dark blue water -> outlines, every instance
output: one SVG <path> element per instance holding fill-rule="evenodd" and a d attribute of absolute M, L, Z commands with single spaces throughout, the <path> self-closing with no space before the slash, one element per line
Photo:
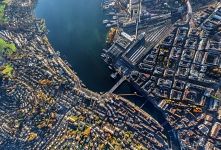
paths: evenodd
<path fill-rule="evenodd" d="M 103 13 L 101 9 L 101 0 L 39 0 L 36 9 L 36 13 L 37 17 L 45 19 L 47 27 L 50 31 L 48 36 L 50 41 L 52 45 L 55 49 L 60 51 L 62 56 L 64 56 L 73 67 L 76 72 L 85 85 L 90 89 L 97 91 L 106 91 L 110 89 L 114 82 L 110 77 L 110 71 L 103 61 L 100 56 L 102 50 L 105 44 L 106 36 L 106 30 L 102 23 Z"/>
<path fill-rule="evenodd" d="M 110 74 L 111 72 L 101 58 L 100 55 L 105 44 L 106 30 L 102 23 L 103 13 L 101 9 L 101 0 L 62 0 L 62 2 L 59 0 L 39 0 L 36 10 L 37 17 L 45 19 L 47 27 L 50 31 L 48 35 L 50 41 L 55 49 L 60 51 L 61 53 L 68 61 L 73 67 L 75 71 L 83 82 L 89 89 L 100 92 L 109 90 L 113 86 L 116 81 L 110 78 Z M 133 87 L 126 83 L 122 84 L 115 93 L 122 94 L 129 94 L 135 91 Z M 152 114 L 157 118 L 161 117 L 163 115 L 158 115 L 158 112 L 153 106 L 150 102 L 143 108 Z M 146 98 L 140 97 L 129 96 L 125 97 L 130 99 L 140 107 L 144 102 Z"/>
<path fill-rule="evenodd" d="M 45 18 L 47 27 L 50 31 L 48 35 L 49 40 L 55 49 L 60 51 L 62 56 L 73 66 L 74 70 L 78 75 L 85 85 L 90 89 L 94 91 L 101 92 L 106 92 L 117 82 L 110 78 L 111 72 L 101 58 L 100 55 L 105 45 L 106 35 L 106 30 L 102 23 L 103 13 L 101 9 L 101 0 L 39 0 L 35 11 L 38 18 Z M 143 109 L 155 118 L 163 125 L 166 121 L 161 111 L 154 107 L 150 101 L 147 101 L 143 107 Z M 130 85 L 125 83 L 115 92 L 119 94 L 125 94 L 132 93 L 136 90 Z M 137 105 L 140 106 L 145 102 L 145 98 L 141 97 L 129 96 L 128 98 Z M 172 129 L 167 125 L 165 124 L 167 132 Z"/>
<path fill-rule="evenodd" d="M 75 71 L 83 82 L 89 89 L 100 92 L 109 90 L 113 86 L 116 81 L 110 78 L 111 72 L 101 58 L 100 55 L 105 44 L 106 34 L 106 30 L 102 23 L 103 13 L 101 9 L 101 0 L 63 0 L 62 2 L 59 0 L 39 0 L 36 10 L 37 17 L 45 19 L 47 27 L 50 31 L 48 35 L 50 41 L 55 49 L 60 51 L 61 53 L 68 61 L 73 67 Z M 119 94 L 124 94 L 133 93 L 134 89 L 128 84 L 124 84 L 115 92 Z M 128 98 L 132 100 L 136 104 L 140 106 L 144 103 L 145 99 L 129 96 Z M 156 118 L 160 116 L 156 112 L 150 102 L 146 108 L 155 115 Z"/>

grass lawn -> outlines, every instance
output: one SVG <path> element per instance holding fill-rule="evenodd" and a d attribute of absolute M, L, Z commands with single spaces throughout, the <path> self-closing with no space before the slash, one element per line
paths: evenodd
<path fill-rule="evenodd" d="M 12 77 L 13 68 L 11 64 L 6 64 L 4 67 L 4 68 L 2 72 L 3 75 L 8 75 L 6 76 Z"/>
<path fill-rule="evenodd" d="M 0 23 L 6 23 L 7 21 L 7 20 L 4 16 L 5 9 L 6 5 L 8 5 L 9 4 L 11 0 L 2 0 L 4 1 L 0 2 Z"/>
<path fill-rule="evenodd" d="M 3 23 L 5 22 L 4 12 L 6 5 L 1 2 L 0 5 L 0 22 Z"/>
<path fill-rule="evenodd" d="M 9 56 L 13 54 L 15 51 L 16 53 L 16 48 L 15 44 L 11 43 L 9 43 L 0 38 L 0 53 L 1 53 L 5 54 Z"/>

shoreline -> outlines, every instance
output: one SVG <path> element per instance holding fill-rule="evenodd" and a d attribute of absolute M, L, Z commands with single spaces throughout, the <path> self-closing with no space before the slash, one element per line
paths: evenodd
<path fill-rule="evenodd" d="M 148 114 L 148 113 L 141 109 L 129 100 L 120 96 L 119 96 L 116 94 L 114 94 L 106 93 L 102 95 L 98 94 L 100 93 L 94 92 L 86 88 L 84 88 L 79 84 L 77 88 L 82 89 L 82 92 L 85 91 L 84 93 L 88 92 L 93 94 L 90 94 L 97 98 L 101 98 L 100 97 L 107 94 L 107 95 L 111 94 L 109 95 L 115 95 L 113 96 L 121 98 L 118 100 L 121 100 L 129 104 L 130 105 L 142 114 L 148 118 L 154 118 Z M 67 65 L 65 63 L 61 57 L 59 57 L 58 60 L 62 65 L 70 76 L 70 77 L 73 76 L 75 77 L 73 78 L 77 80 L 73 80 L 79 83 L 83 82 L 80 79 L 71 68 Z M 49 52 L 49 53 L 54 54 L 56 54 L 56 52 L 53 48 L 50 43 L 48 43 L 49 49 L 48 48 Z M 156 108 L 160 110 L 160 109 L 156 107 Z M 46 38 L 48 37 L 46 36 L 45 36 Z M 33 17 L 35 17 L 34 15 Z M 48 42 L 48 39 L 47 40 Z"/>
<path fill-rule="evenodd" d="M 107 110 L 107 112 L 117 109 L 111 113 L 117 113 L 119 109 L 123 109 L 123 111 L 134 112 L 133 116 L 122 116 L 131 119 L 139 118 L 143 121 L 136 124 L 129 121 L 125 120 L 126 124 L 122 127 L 130 127 L 141 125 L 144 126 L 144 130 L 150 130 L 153 135 L 155 130 L 162 134 L 156 135 L 157 139 L 148 137 L 139 133 L 142 138 L 148 138 L 143 141 L 140 141 L 135 138 L 133 140 L 137 142 L 142 142 L 142 145 L 146 145 L 153 144 L 154 146 L 167 148 L 168 146 L 166 137 L 161 133 L 164 128 L 154 118 L 144 111 L 128 100 L 116 95 L 108 94 L 99 95 L 101 94 L 94 92 L 82 87 L 80 79 L 68 65 L 57 54 L 49 42 L 45 33 L 43 32 L 38 32 L 36 28 L 35 30 L 30 32 L 28 27 L 24 33 L 17 29 L 17 33 L 9 30 L 7 31 L 1 32 L 1 38 L 10 39 L 10 42 L 15 42 L 18 49 L 18 54 L 30 52 L 27 58 L 23 56 L 10 62 L 15 66 L 13 76 L 10 80 L 16 84 L 11 86 L 15 86 L 20 87 L 19 82 L 23 83 L 22 88 L 28 90 L 23 95 L 28 97 L 23 98 L 24 104 L 32 106 L 30 107 L 24 107 L 24 111 L 29 113 L 25 116 L 25 120 L 36 113 L 29 110 L 35 107 L 40 106 L 45 103 L 49 103 L 50 105 L 44 105 L 46 111 L 51 111 L 49 106 L 51 105 L 60 106 L 60 103 L 71 110 L 74 109 L 82 109 L 83 113 L 88 113 L 83 111 L 85 109 L 91 112 L 90 113 L 94 114 L 98 113 L 98 116 L 102 116 L 107 113 L 102 114 L 100 111 L 100 107 Z M 52 126 L 53 132 L 45 138 L 49 139 L 54 138 L 53 135 L 60 133 L 61 124 L 67 122 L 62 118 L 67 118 L 69 113 L 78 113 L 74 112 L 66 111 L 61 118 L 58 117 L 53 130 L 53 124 Z M 39 143 L 38 147 L 50 146 L 51 140 L 49 140 L 47 144 L 41 143 L 37 133 L 28 133 L 28 140 L 37 140 Z M 17 0 L 12 0 L 12 5 L 16 4 L 25 5 L 27 8 L 33 4 L 31 0 L 20 4 Z M 40 78 L 37 76 L 31 76 L 28 74 L 35 74 L 35 72 L 39 73 L 44 73 L 40 76 L 45 76 L 50 79 L 42 79 L 38 81 L 34 78 Z M 26 20 L 31 24 L 36 23 L 35 16 L 33 16 L 33 7 L 30 14 L 26 13 L 27 17 L 33 18 L 33 20 Z M 13 94 L 17 90 L 10 90 L 9 96 Z M 5 87 L 10 86 L 5 80 L 4 82 Z M 57 90 L 59 95 L 57 97 L 53 95 Z M 60 95 L 57 89 L 62 88 Z M 17 129 L 12 128 L 13 132 L 17 132 Z M 46 99 L 46 101 L 39 101 L 39 99 Z M 38 64 L 32 64 L 35 60 Z M 29 100 L 31 102 L 25 101 L 31 96 Z M 74 103 L 80 103 L 79 107 Z M 30 37 L 29 42 L 27 39 L 28 35 Z M 21 25 L 17 26 L 23 28 L 21 21 Z M 124 105 L 119 108 L 118 109 L 118 105 Z M 158 142 L 159 138 L 163 143 Z M 13 14 L 13 9 L 9 12 Z M 61 95 L 64 100 L 59 98 Z M 15 121 L 17 116 L 13 116 L 14 118 Z M 42 113 L 36 115 L 44 115 Z M 117 115 L 114 119 L 118 119 Z M 30 129 L 34 127 L 30 125 Z M 86 102 L 81 104 L 81 101 Z M 16 26 L 18 24 L 11 24 Z M 102 117 L 104 118 L 109 117 L 107 116 Z M 114 124 L 118 122 L 115 120 Z M 31 122 L 35 123 L 32 119 Z M 17 63 L 21 61 L 21 64 Z M 66 79 L 60 79 L 61 77 Z M 87 104 L 89 101 L 90 105 Z M 10 9 L 11 4 L 8 9 Z M 9 16 L 13 18 L 14 16 Z M 124 131 L 124 128 L 121 130 Z M 19 15 L 19 13 L 15 15 Z M 31 72 L 31 70 L 35 71 Z M 55 81 L 59 80 L 59 82 Z"/>
<path fill-rule="evenodd" d="M 172 135 L 175 140 L 171 141 L 172 148 L 188 148 L 196 149 L 195 141 L 205 140 L 201 144 L 197 144 L 198 148 L 206 146 L 211 148 L 216 147 L 214 143 L 218 143 L 214 138 L 214 132 L 219 132 L 221 128 L 216 126 L 220 123 L 220 114 L 217 115 L 221 108 L 219 103 L 220 99 L 214 96 L 220 86 L 218 71 L 209 70 L 209 65 L 218 67 L 220 60 L 219 56 L 214 56 L 212 51 L 220 52 L 220 47 L 212 48 L 210 42 L 212 37 L 216 33 L 217 37 L 212 39 L 212 43 L 219 43 L 220 39 L 218 27 L 220 26 L 221 8 L 220 2 L 212 3 L 209 1 L 205 2 L 205 12 L 199 7 L 193 13 L 192 5 L 197 8 L 198 2 L 195 1 L 190 4 L 189 0 L 182 4 L 187 7 L 187 12 L 177 13 L 178 9 L 185 9 L 180 5 L 177 9 L 173 9 L 165 16 L 159 12 L 166 8 L 162 8 L 165 3 L 161 2 L 155 3 L 153 8 L 145 2 L 139 5 L 136 3 L 131 3 L 129 8 L 125 5 L 124 9 L 118 8 L 117 5 L 124 5 L 124 2 L 118 2 L 121 4 L 113 4 L 112 1 L 107 0 L 105 4 L 105 9 L 112 11 L 106 14 L 113 14 L 113 20 L 105 20 L 105 22 L 111 22 L 117 17 L 117 24 L 107 24 L 107 27 L 115 27 L 119 30 L 123 29 L 123 31 L 117 34 L 117 38 L 113 40 L 112 44 L 109 48 L 104 50 L 103 56 L 108 65 L 111 65 L 118 74 L 122 77 L 129 77 L 132 84 L 137 90 L 159 109 L 161 110 L 172 129 Z M 155 25 L 162 29 L 155 28 L 152 33 L 145 34 L 146 30 L 140 28 L 149 23 L 145 20 L 152 20 L 156 19 Z M 159 14 L 153 17 L 151 15 L 147 16 L 143 13 L 141 19 L 139 14 L 132 13 L 141 7 L 143 12 L 154 12 L 158 6 Z M 172 23 L 160 27 L 158 23 L 163 15 L 165 20 L 169 18 Z M 205 116 L 214 118 L 209 121 L 211 125 L 207 125 Z M 212 55 L 214 60 L 209 62 L 208 58 Z M 129 15 L 125 15 L 124 10 L 129 10 Z M 131 33 L 136 27 L 136 34 Z M 220 137 L 216 134 L 216 140 Z M 138 22 L 137 17 L 142 20 Z M 207 73 L 212 72 L 213 76 Z M 198 56 L 198 52 L 203 54 Z M 187 22 L 184 20 L 186 16 Z M 137 34 L 139 30 L 141 33 Z"/>

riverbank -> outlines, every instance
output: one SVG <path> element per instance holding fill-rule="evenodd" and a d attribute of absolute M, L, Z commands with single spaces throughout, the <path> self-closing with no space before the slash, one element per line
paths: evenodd
<path fill-rule="evenodd" d="M 59 0 L 49 1 L 51 0 L 39 0 L 36 6 L 35 11 L 35 15 L 39 18 L 44 18 L 46 21 L 47 28 L 49 31 L 48 35 L 47 35 L 50 42 L 55 49 L 60 51 L 61 57 L 67 60 L 69 64 L 73 67 L 75 71 L 81 79 L 84 84 L 90 89 L 97 92 L 104 92 L 109 90 L 113 86 L 115 82 L 110 76 L 111 72 L 106 66 L 103 62 L 100 56 L 105 45 L 107 30 L 102 24 L 103 16 L 103 12 L 101 8 L 101 0 L 94 0 L 93 2 L 89 2 L 86 0 L 79 1 L 75 0 L 66 0 L 61 5 Z M 60 10 L 61 7 L 67 9 L 63 10 Z M 48 7 L 51 7 L 50 11 L 48 11 Z"/>
<path fill-rule="evenodd" d="M 82 83 L 78 77 L 65 61 L 59 56 L 59 52 L 54 51 L 46 36 L 45 27 L 43 28 L 42 21 L 33 17 L 33 2 L 28 0 L 27 1 L 13 0 L 7 11 L 7 15 L 10 19 L 8 24 L 13 27 L 13 31 L 9 30 L 0 30 L 0 38 L 1 38 L 16 45 L 17 51 L 9 56 L 4 56 L 8 63 L 13 66 L 12 76 L 3 76 L 1 90 L 6 89 L 6 96 L 11 99 L 14 103 L 18 103 L 17 107 L 9 105 L 7 101 L 1 101 L 2 111 L 0 112 L 1 149 L 15 147 L 18 149 L 61 149 L 73 147 L 78 148 L 86 147 L 90 149 L 97 148 L 111 147 L 115 149 L 119 148 L 122 149 L 128 148 L 133 149 L 145 149 L 154 147 L 158 149 L 168 149 L 168 144 L 166 136 L 162 133 L 163 127 L 153 118 L 128 101 L 117 96 L 108 94 L 102 95 L 82 87 Z M 27 22 L 30 27 L 24 28 L 23 24 L 27 25 Z"/>
<path fill-rule="evenodd" d="M 45 18 L 47 27 L 49 30 L 48 37 L 50 42 L 54 48 L 59 50 L 61 57 L 66 59 L 70 65 L 74 68 L 75 71 L 87 88 L 97 92 L 101 92 L 105 93 L 106 91 L 110 90 L 113 85 L 119 80 L 117 79 L 113 80 L 110 76 L 113 70 L 110 70 L 100 57 L 102 50 L 105 46 L 106 36 L 106 31 L 105 26 L 102 22 L 104 13 L 101 7 L 100 8 L 101 1 L 94 1 L 94 3 L 89 3 L 87 4 L 91 6 L 89 10 L 84 10 L 83 3 L 87 3 L 85 1 L 78 2 L 69 0 L 63 3 L 62 6 L 66 8 L 66 11 L 57 11 L 56 7 L 60 7 L 60 1 L 56 0 L 54 1 L 40 0 L 37 4 L 35 12 L 37 17 Z M 160 122 L 164 123 L 167 121 L 163 116 L 161 111 L 151 103 L 145 102 L 146 98 L 142 97 L 132 96 L 124 96 L 134 103 L 139 106 L 146 104 L 142 108 L 149 113 Z M 125 83 L 125 84 L 119 87 L 116 91 L 117 94 L 130 94 L 136 91 L 129 83 Z M 55 19 L 54 15 L 58 17 L 58 18 L 62 18 L 63 23 L 61 24 L 59 19 Z M 48 5 L 49 6 L 54 8 L 49 12 L 47 10 Z M 74 16 L 78 16 L 78 18 L 74 20 Z M 73 10 L 72 6 L 77 7 Z M 71 25 L 73 27 L 66 27 Z M 83 32 L 81 34 L 77 32 Z M 90 37 L 94 35 L 94 38 Z M 66 33 L 69 31 L 71 33 Z M 63 31 L 61 34 L 61 30 Z M 73 35 L 75 36 L 73 39 Z"/>

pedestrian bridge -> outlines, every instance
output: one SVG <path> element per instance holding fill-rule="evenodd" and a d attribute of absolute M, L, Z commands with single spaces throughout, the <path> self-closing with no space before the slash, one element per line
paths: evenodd
<path fill-rule="evenodd" d="M 128 78 L 125 76 L 124 76 L 109 90 L 109 93 L 113 93 L 124 81 Z"/>

